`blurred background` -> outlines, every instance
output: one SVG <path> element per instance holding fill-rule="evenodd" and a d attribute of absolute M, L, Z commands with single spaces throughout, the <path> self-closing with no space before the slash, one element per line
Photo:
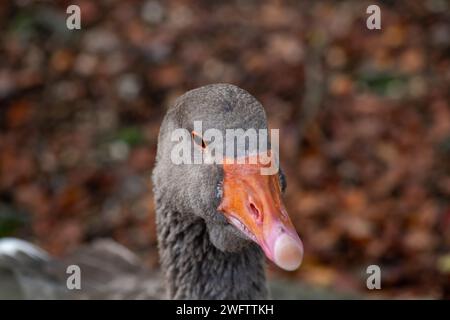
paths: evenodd
<path fill-rule="evenodd" d="M 427 298 L 450 298 L 450 3 L 444 0 L 406 1 L 213 1 L 150 0 L 142 1 L 18 1 L 0 2 L 0 237 L 11 236 L 27 239 L 60 257 L 97 238 L 111 237 L 140 255 L 149 268 L 158 269 L 153 202 L 150 177 L 155 155 L 158 130 L 163 116 L 174 99 L 186 91 L 206 84 L 224 82 L 236 84 L 252 94 L 265 105 L 271 128 L 280 128 L 281 159 L 288 181 L 286 200 L 288 210 L 305 244 L 305 262 L 297 272 L 285 273 L 269 265 L 269 278 L 368 297 Z M 366 267 L 377 263 L 382 269 L 382 290 L 369 291 L 366 287 Z M 81 30 L 67 30 L 66 9 L 72 3 L 81 7 Z M 366 8 L 371 3 L 381 7 L 381 30 L 368 30 Z"/>

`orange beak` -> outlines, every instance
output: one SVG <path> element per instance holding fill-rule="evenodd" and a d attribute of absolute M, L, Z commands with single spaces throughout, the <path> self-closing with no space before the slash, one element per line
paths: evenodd
<path fill-rule="evenodd" d="M 224 165 L 223 198 L 218 208 L 224 214 L 228 221 L 261 247 L 267 257 L 280 267 L 290 271 L 297 269 L 301 264 L 303 256 L 303 245 L 288 215 L 281 198 L 281 189 L 278 174 L 268 175 L 262 175 L 260 170 L 266 166 L 259 164 L 234 164 L 229 164 L 225 161 Z"/>

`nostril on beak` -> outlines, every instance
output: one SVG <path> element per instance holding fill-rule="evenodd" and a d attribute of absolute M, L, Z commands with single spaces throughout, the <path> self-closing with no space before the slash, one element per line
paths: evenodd
<path fill-rule="evenodd" d="M 254 203 L 250 202 L 249 207 L 250 207 L 250 211 L 256 220 L 257 222 L 262 223 L 263 217 L 261 213 L 258 209 Z"/>

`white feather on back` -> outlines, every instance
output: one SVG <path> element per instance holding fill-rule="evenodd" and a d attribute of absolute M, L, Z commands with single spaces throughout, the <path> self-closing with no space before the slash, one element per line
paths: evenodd
<path fill-rule="evenodd" d="M 7 256 L 16 257 L 20 253 L 25 254 L 33 258 L 38 259 L 47 260 L 49 257 L 47 253 L 41 249 L 34 245 L 26 241 L 14 238 L 2 238 L 0 241 L 0 256 Z"/>

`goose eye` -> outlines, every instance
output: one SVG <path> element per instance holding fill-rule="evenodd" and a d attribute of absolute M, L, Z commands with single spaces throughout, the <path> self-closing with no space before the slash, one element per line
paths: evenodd
<path fill-rule="evenodd" d="M 196 144 L 202 148 L 202 149 L 206 149 L 206 145 L 207 146 L 205 142 L 201 137 L 199 134 L 194 131 L 192 131 L 192 138 L 195 143 Z"/>
<path fill-rule="evenodd" d="M 280 168 L 279 173 L 279 179 L 282 193 L 283 192 L 286 190 L 287 184 L 286 178 L 283 171 Z"/>
<path fill-rule="evenodd" d="M 222 199 L 223 195 L 223 182 L 221 182 L 217 184 L 215 190 L 215 195 L 216 199 Z"/>

